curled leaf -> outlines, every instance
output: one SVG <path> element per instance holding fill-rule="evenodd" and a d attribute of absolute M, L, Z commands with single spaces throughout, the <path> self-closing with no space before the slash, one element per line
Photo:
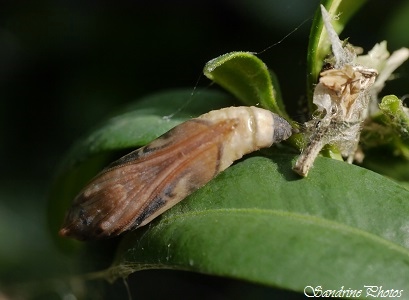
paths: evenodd
<path fill-rule="evenodd" d="M 220 56 L 208 62 L 204 68 L 204 75 L 221 86 L 231 93 L 244 104 L 249 105 L 260 106 L 280 115 L 289 121 L 291 121 L 285 110 L 277 88 L 273 86 L 273 82 L 267 67 L 260 59 L 250 52 L 232 52 Z M 277 82 L 276 77 L 274 83 Z"/>

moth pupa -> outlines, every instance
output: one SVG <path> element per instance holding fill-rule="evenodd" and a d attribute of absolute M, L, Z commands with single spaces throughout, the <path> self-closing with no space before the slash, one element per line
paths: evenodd
<path fill-rule="evenodd" d="M 291 125 L 287 121 L 270 111 L 255 107 L 231 107 L 209 112 L 197 118 L 186 121 L 145 146 L 126 155 L 111 164 L 93 179 L 77 196 L 66 216 L 60 235 L 85 240 L 116 236 L 124 232 L 145 225 L 201 187 L 244 155 L 287 139 L 292 133 Z"/>

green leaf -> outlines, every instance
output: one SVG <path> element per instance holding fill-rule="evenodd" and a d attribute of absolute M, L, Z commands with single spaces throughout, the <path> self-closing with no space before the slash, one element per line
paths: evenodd
<path fill-rule="evenodd" d="M 380 109 L 388 119 L 388 125 L 389 125 L 396 130 L 396 132 L 400 134 L 402 139 L 409 142 L 409 109 L 405 108 L 404 107 L 402 102 L 399 98 L 394 95 L 384 96 L 379 106 Z"/>
<path fill-rule="evenodd" d="M 69 150 L 51 189 L 49 203 L 49 223 L 54 237 L 62 224 L 63 217 L 71 202 L 82 187 L 111 161 L 118 157 L 118 152 L 126 150 L 130 151 L 146 144 L 182 122 L 212 110 L 235 104 L 228 95 L 218 92 L 206 90 L 192 95 L 191 90 L 174 90 L 148 96 L 142 99 L 120 111 L 117 115 L 102 123 L 76 144 Z M 66 239 L 58 239 L 62 246 L 76 244 Z"/>
<path fill-rule="evenodd" d="M 266 64 L 250 52 L 232 52 L 220 56 L 208 62 L 204 68 L 204 74 L 211 80 L 217 83 L 235 96 L 238 100 L 247 105 L 260 106 L 280 115 L 289 121 L 291 121 L 285 110 L 283 103 L 281 99 L 278 87 L 273 86 L 272 78 Z M 273 74 L 274 80 L 274 84 L 277 85 L 277 80 Z"/>
<path fill-rule="evenodd" d="M 409 109 L 405 108 L 401 100 L 392 94 L 384 97 L 379 105 L 380 111 L 375 115 L 371 117 L 371 120 L 366 122 L 361 135 L 361 140 L 364 147 L 368 149 L 379 147 L 385 148 L 389 150 L 391 156 L 400 156 L 407 161 L 409 160 Z M 391 174 L 393 171 L 392 164 L 386 164 L 384 169 L 391 168 L 387 173 L 382 172 L 382 174 Z M 384 152 L 379 154 L 384 157 Z M 405 161 L 401 162 L 405 164 Z M 393 178 L 397 178 L 394 175 Z"/>
<path fill-rule="evenodd" d="M 310 109 L 312 108 L 312 99 L 314 86 L 317 82 L 319 74 L 323 65 L 324 58 L 330 51 L 330 44 L 322 19 L 320 7 L 318 7 L 314 17 L 314 20 L 311 29 L 309 40 L 307 59 L 307 93 L 309 101 Z M 321 4 L 325 6 L 330 15 L 339 17 L 334 19 L 332 23 L 334 29 L 338 34 L 341 33 L 349 20 L 367 0 L 344 1 L 340 0 L 322 0 Z"/>
<path fill-rule="evenodd" d="M 263 284 L 302 292 L 305 286 L 322 286 L 326 289 L 338 289 L 342 286 L 355 289 L 364 289 L 364 285 L 382 285 L 384 289 L 398 289 L 409 290 L 409 221 L 409 191 L 389 179 L 362 168 L 326 158 L 318 158 L 309 178 L 301 179 L 291 171 L 291 166 L 295 156 L 283 154 L 269 157 L 254 156 L 241 161 L 225 171 L 212 181 L 146 227 L 127 234 L 119 247 L 114 264 L 102 276 L 111 279 L 144 269 L 177 269 L 237 278 Z"/>

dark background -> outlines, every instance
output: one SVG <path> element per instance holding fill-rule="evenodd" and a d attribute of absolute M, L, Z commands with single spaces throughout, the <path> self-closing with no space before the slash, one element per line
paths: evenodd
<path fill-rule="evenodd" d="M 184 87 L 193 89 L 197 82 L 199 87 L 207 88 L 209 81 L 200 75 L 204 64 L 209 60 L 227 52 L 241 50 L 258 52 L 277 42 L 300 25 L 297 30 L 280 43 L 259 56 L 278 76 L 286 106 L 294 119 L 301 119 L 299 103 L 305 100 L 306 72 L 306 53 L 311 20 L 319 1 L 291 0 L 265 0 L 129 1 L 43 1 L 0 2 L 0 255 L 0 288 L 5 283 L 51 272 L 61 258 L 54 258 L 55 252 L 46 224 L 46 205 L 48 189 L 59 163 L 69 147 L 92 127 L 123 105 L 146 95 L 167 89 Z M 377 42 L 387 39 L 391 51 L 403 46 L 409 47 L 409 0 L 390 1 L 370 0 L 353 18 L 341 36 L 368 50 Z M 188 286 L 196 284 L 203 295 L 224 295 L 233 291 L 226 282 L 192 275 L 181 274 L 182 279 L 193 278 Z M 390 83 L 385 91 L 400 96 L 408 93 L 409 68 L 407 63 L 399 69 L 400 79 Z M 262 295 L 272 295 L 270 290 L 250 286 L 248 291 L 261 291 Z M 152 283 L 156 275 L 134 275 Z"/>

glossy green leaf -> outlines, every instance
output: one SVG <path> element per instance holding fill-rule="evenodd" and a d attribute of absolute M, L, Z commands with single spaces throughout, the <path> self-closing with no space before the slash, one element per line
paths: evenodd
<path fill-rule="evenodd" d="M 327 34 L 322 19 L 320 7 L 318 7 L 314 17 L 314 20 L 311 29 L 308 48 L 307 61 L 307 92 L 309 100 L 310 108 L 312 107 L 312 102 L 313 88 L 317 81 L 325 57 L 330 51 L 330 43 L 327 37 Z M 337 16 L 333 21 L 332 24 L 335 30 L 338 34 L 341 33 L 349 20 L 367 0 L 357 0 L 353 1 L 347 0 L 344 1 L 340 0 L 322 0 L 321 2 L 326 8 L 330 15 Z"/>
<path fill-rule="evenodd" d="M 302 292 L 305 286 L 322 286 L 326 289 L 338 289 L 342 286 L 361 290 L 366 285 L 382 285 L 384 289 L 402 289 L 409 292 L 409 222 L 409 191 L 392 181 L 368 170 L 331 159 L 318 158 L 308 178 L 301 179 L 291 171 L 293 155 L 275 154 L 270 157 L 255 156 L 245 159 L 228 169 L 201 189 L 164 214 L 150 225 L 126 235 L 119 247 L 114 265 L 101 275 L 111 279 L 144 269 L 177 269 L 242 279 L 263 284 Z"/>
<path fill-rule="evenodd" d="M 217 83 L 235 96 L 238 100 L 247 105 L 260 106 L 280 115 L 290 121 L 280 97 L 279 89 L 273 85 L 272 77 L 266 65 L 260 59 L 250 52 L 232 52 L 220 56 L 208 62 L 204 68 L 204 74 L 211 80 Z M 277 84 L 277 80 L 274 75 L 274 84 Z"/>
<path fill-rule="evenodd" d="M 50 194 L 49 207 L 49 223 L 54 237 L 61 225 L 65 212 L 73 199 L 82 187 L 111 161 L 117 157 L 119 151 L 132 150 L 146 144 L 180 123 L 186 120 L 215 109 L 233 105 L 234 103 L 228 95 L 213 91 L 201 91 L 191 96 L 191 90 L 175 90 L 156 94 L 146 97 L 127 107 L 108 120 L 98 126 L 69 150 L 52 187 Z M 62 244 L 72 244 L 68 239 L 58 239 Z"/>

